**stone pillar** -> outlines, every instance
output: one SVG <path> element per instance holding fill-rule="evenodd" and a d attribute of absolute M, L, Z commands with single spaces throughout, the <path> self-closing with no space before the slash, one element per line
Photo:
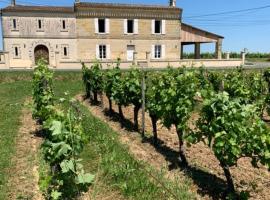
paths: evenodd
<path fill-rule="evenodd" d="M 148 52 L 150 51 L 146 52 L 146 55 L 147 67 L 150 67 L 150 52 Z"/>
<path fill-rule="evenodd" d="M 241 53 L 242 65 L 244 65 L 245 64 L 246 52 L 244 51 L 242 52 Z"/>
<path fill-rule="evenodd" d="M 137 52 L 135 50 L 133 53 L 133 65 L 137 66 L 138 65 L 137 56 Z"/>
<path fill-rule="evenodd" d="M 200 43 L 195 43 L 195 49 L 194 53 L 195 55 L 195 59 L 200 59 Z"/>
<path fill-rule="evenodd" d="M 181 44 L 181 50 L 180 55 L 181 55 L 180 59 L 183 59 L 184 55 L 183 57 L 184 53 L 184 46 L 185 45 Z"/>
<path fill-rule="evenodd" d="M 226 52 L 226 59 L 229 60 L 230 58 L 230 52 Z"/>
<path fill-rule="evenodd" d="M 216 51 L 216 59 L 222 59 L 222 39 L 218 39 L 218 41 L 216 43 L 216 49 L 215 47 Z"/>

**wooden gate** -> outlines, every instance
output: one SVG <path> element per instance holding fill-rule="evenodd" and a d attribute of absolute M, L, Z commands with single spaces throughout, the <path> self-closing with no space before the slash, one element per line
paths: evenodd
<path fill-rule="evenodd" d="M 49 63 L 49 51 L 47 47 L 43 45 L 39 45 L 37 46 L 36 46 L 34 50 L 35 64 L 37 64 L 38 60 L 42 58 L 47 62 L 48 65 Z"/>

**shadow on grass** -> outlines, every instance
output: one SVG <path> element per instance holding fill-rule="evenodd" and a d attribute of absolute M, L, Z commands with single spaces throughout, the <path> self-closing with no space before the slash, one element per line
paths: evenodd
<path fill-rule="evenodd" d="M 198 187 L 198 193 L 202 196 L 210 196 L 213 200 L 220 199 L 225 199 L 227 195 L 227 185 L 226 181 L 218 177 L 217 176 L 199 168 L 190 165 L 186 166 L 182 165 L 179 160 L 179 152 L 178 152 L 166 145 L 164 143 L 162 140 L 158 139 L 157 144 L 154 143 L 153 137 L 148 138 L 144 137 L 142 140 L 142 143 L 147 143 L 152 145 L 156 150 L 158 152 L 170 163 L 169 170 L 176 170 L 178 169 L 182 171 L 189 177 L 193 180 L 194 184 Z M 103 113 L 113 121 L 121 123 L 122 128 L 126 129 L 128 131 L 135 131 L 133 122 L 127 119 L 121 119 L 120 115 L 116 111 L 111 111 L 107 108 L 104 108 Z M 234 199 L 240 199 L 240 194 L 234 194 Z"/>

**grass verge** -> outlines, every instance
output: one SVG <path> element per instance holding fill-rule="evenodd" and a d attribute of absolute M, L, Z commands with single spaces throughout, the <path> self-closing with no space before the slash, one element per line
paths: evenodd
<path fill-rule="evenodd" d="M 127 147 L 119 142 L 118 134 L 111 129 L 107 124 L 93 116 L 85 106 L 80 106 L 84 114 L 83 125 L 84 128 L 89 137 L 89 141 L 88 148 L 85 149 L 82 155 L 86 169 L 97 171 L 97 168 L 101 170 L 103 176 L 103 180 L 114 188 L 121 191 L 124 196 L 128 198 L 141 200 L 156 199 L 194 199 L 194 196 L 188 191 L 190 184 L 189 182 L 171 181 L 165 178 L 164 174 L 153 169 L 145 163 L 140 162 L 134 159 L 134 158 L 128 151 Z M 96 163 L 92 166 L 86 165 L 88 163 Z"/>

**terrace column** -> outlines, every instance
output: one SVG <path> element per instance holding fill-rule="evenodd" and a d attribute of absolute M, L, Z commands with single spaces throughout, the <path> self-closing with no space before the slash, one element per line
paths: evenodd
<path fill-rule="evenodd" d="M 181 45 L 181 50 L 180 55 L 181 55 L 180 59 L 183 59 L 184 55 L 184 45 L 183 44 L 179 44 Z"/>
<path fill-rule="evenodd" d="M 218 39 L 218 41 L 216 43 L 216 59 L 222 59 L 222 39 Z"/>
<path fill-rule="evenodd" d="M 195 50 L 194 55 L 195 53 L 195 59 L 200 59 L 200 43 L 195 43 Z"/>

